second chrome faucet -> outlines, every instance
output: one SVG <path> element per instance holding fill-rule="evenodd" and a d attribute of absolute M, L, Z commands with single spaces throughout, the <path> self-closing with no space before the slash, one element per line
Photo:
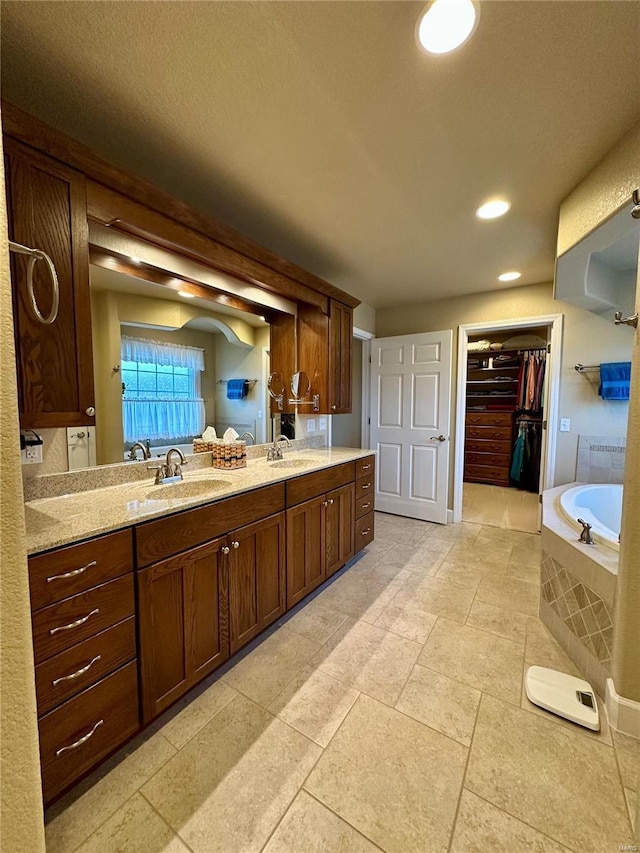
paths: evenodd
<path fill-rule="evenodd" d="M 187 460 L 181 450 L 176 447 L 171 447 L 166 454 L 165 461 L 156 466 L 149 466 L 148 470 L 155 470 L 155 484 L 169 484 L 183 480 L 182 469 L 182 465 L 187 464 Z M 172 462 L 172 455 L 177 453 L 179 461 L 175 463 Z"/>

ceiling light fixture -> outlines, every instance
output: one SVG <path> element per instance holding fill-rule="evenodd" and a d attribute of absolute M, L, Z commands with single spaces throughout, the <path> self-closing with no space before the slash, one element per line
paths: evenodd
<path fill-rule="evenodd" d="M 508 201 L 500 199 L 494 199 L 482 204 L 476 211 L 476 215 L 478 218 L 488 220 L 500 217 L 507 213 L 511 206 Z"/>
<path fill-rule="evenodd" d="M 135 256 L 131 256 L 130 259 L 132 263 L 136 265 L 140 265 L 141 263 L 141 261 L 139 257 Z"/>
<path fill-rule="evenodd" d="M 508 271 L 498 276 L 498 280 L 502 282 L 508 282 L 517 280 L 521 277 L 521 273 L 517 271 Z"/>
<path fill-rule="evenodd" d="M 470 38 L 476 28 L 479 18 L 479 5 L 471 0 L 434 0 L 419 17 L 416 29 L 417 44 L 430 54 L 446 54 L 458 48 Z"/>
<path fill-rule="evenodd" d="M 195 298 L 195 294 L 193 294 L 183 291 L 178 291 L 178 293 L 181 297 L 186 298 Z"/>
<path fill-rule="evenodd" d="M 265 316 L 260 315 L 259 318 L 261 321 L 266 322 L 265 317 Z"/>

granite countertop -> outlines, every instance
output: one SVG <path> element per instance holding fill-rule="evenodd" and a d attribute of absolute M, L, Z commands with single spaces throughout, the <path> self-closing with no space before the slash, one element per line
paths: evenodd
<path fill-rule="evenodd" d="M 189 473 L 185 472 L 181 483 L 155 486 L 152 480 L 133 482 L 54 497 L 25 502 L 25 511 L 28 554 L 33 554 L 134 525 L 141 522 L 220 500 L 241 493 L 346 462 L 353 461 L 371 455 L 372 450 L 334 447 L 285 452 L 283 460 L 269 463 L 264 458 L 248 460 L 246 468 L 231 470 L 208 467 Z"/>

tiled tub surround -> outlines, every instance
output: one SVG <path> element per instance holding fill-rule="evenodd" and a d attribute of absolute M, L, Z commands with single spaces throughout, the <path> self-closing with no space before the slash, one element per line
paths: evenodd
<path fill-rule="evenodd" d="M 596 436 L 586 436 L 580 435 L 578 440 L 577 481 L 581 483 L 601 483 L 622 484 L 625 464 L 626 437 Z"/>
<path fill-rule="evenodd" d="M 606 680 L 610 673 L 614 626 L 614 606 L 616 589 L 618 554 L 602 544 L 586 545 L 578 541 L 577 531 L 561 515 L 558 503 L 560 495 L 575 484 L 569 484 L 544 492 L 543 499 L 540 617 L 572 660 L 601 696 L 605 695 Z"/>

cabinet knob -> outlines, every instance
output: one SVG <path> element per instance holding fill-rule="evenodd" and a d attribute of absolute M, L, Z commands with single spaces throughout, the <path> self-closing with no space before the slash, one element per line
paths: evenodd
<path fill-rule="evenodd" d="M 87 416 L 92 417 L 95 415 L 95 409 L 93 406 L 89 406 L 85 411 Z"/>
<path fill-rule="evenodd" d="M 222 554 L 226 555 L 229 554 L 230 550 L 231 549 L 227 546 L 223 546 L 221 549 Z"/>
<path fill-rule="evenodd" d="M 333 505 L 334 503 L 334 499 L 329 499 L 328 502 L 329 505 Z"/>
<path fill-rule="evenodd" d="M 237 541 L 232 541 L 232 543 L 231 544 L 234 549 L 238 549 L 240 543 Z"/>
<path fill-rule="evenodd" d="M 337 408 L 337 404 L 336 406 L 335 404 L 331 406 L 332 410 L 334 410 L 334 412 Z"/>

